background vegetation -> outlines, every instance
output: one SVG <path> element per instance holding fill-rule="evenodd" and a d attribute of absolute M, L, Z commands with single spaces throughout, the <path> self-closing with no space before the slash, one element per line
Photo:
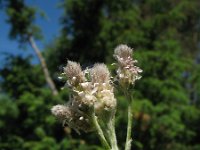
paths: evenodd
<path fill-rule="evenodd" d="M 5 64 L 1 67 L 0 74 L 0 87 L 1 91 L 0 98 L 0 149 L 5 150 L 68 150 L 66 149 L 88 150 L 101 149 L 100 143 L 97 139 L 96 135 L 83 133 L 79 135 L 67 127 L 63 128 L 50 113 L 50 108 L 54 105 L 60 103 L 66 103 L 68 100 L 68 91 L 59 89 L 65 84 L 57 80 L 57 76 L 63 70 L 60 70 L 66 63 L 68 59 L 81 62 L 84 67 L 92 64 L 95 62 L 106 62 L 108 65 L 113 62 L 112 54 L 114 49 L 117 45 L 123 43 L 135 48 L 135 53 L 134 57 L 138 59 L 140 67 L 144 70 L 142 79 L 136 83 L 134 94 L 134 103 L 132 107 L 134 112 L 133 149 L 138 150 L 200 150 L 200 144 L 200 54 L 200 4 L 198 0 L 81 0 L 63 0 L 58 2 L 60 7 L 65 12 L 61 17 L 60 27 L 62 28 L 60 33 L 45 49 L 42 54 L 45 59 L 49 73 L 59 93 L 53 96 L 48 83 L 44 74 L 44 67 L 39 64 L 31 64 L 31 58 L 27 58 L 8 56 L 5 60 Z M 38 26 L 34 24 L 36 17 L 37 9 L 31 6 L 27 6 L 24 0 L 0 0 L 2 10 L 7 12 L 8 22 L 11 26 L 10 37 L 23 45 L 31 44 L 30 37 L 37 40 L 41 40 L 42 36 Z M 120 91 L 117 91 L 118 109 L 116 122 L 118 139 L 120 146 L 122 149 L 125 141 L 126 127 L 126 110 L 127 103 Z"/>

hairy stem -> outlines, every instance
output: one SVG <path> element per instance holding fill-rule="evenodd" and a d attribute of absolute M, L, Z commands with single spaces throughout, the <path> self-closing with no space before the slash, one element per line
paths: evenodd
<path fill-rule="evenodd" d="M 127 131 L 126 142 L 125 146 L 125 150 L 130 150 L 131 148 L 131 144 L 132 140 L 131 136 L 132 124 L 133 119 L 132 112 L 132 98 L 131 93 L 126 92 L 126 94 L 125 94 L 128 99 L 130 103 L 128 106 L 128 120 Z"/>
<path fill-rule="evenodd" d="M 98 135 L 100 140 L 102 144 L 106 150 L 110 150 L 111 149 L 106 139 L 100 126 L 98 122 L 97 117 L 96 118 L 94 111 L 92 114 L 92 120 Z"/>
<path fill-rule="evenodd" d="M 111 119 L 110 120 L 108 123 L 108 129 L 109 133 L 108 131 L 110 137 L 109 140 L 110 138 L 110 142 L 111 144 L 112 150 L 118 150 L 117 142 L 115 130 L 115 125 L 114 127 L 115 123 L 115 117 L 114 117 Z"/>

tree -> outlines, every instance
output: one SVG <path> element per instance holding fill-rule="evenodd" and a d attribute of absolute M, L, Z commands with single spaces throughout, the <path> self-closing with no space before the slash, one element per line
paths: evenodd
<path fill-rule="evenodd" d="M 30 58 L 23 58 L 19 56 L 7 56 L 5 59 L 5 63 L 3 68 L 0 69 L 1 77 L 3 80 L 1 81 L 1 85 L 3 93 L 5 93 L 11 96 L 16 99 L 17 98 L 19 98 L 24 92 L 37 93 L 38 93 L 40 88 L 43 87 L 45 82 L 43 77 L 41 75 L 41 71 L 39 67 L 38 66 L 34 66 L 30 64 Z"/>
<path fill-rule="evenodd" d="M 36 9 L 28 6 L 27 7 L 23 0 L 15 0 L 17 1 L 9 0 L 11 1 L 7 1 L 6 10 L 8 17 L 8 18 L 7 22 L 12 25 L 11 26 L 10 36 L 12 39 L 16 39 L 21 43 L 28 43 L 28 42 L 35 52 L 40 62 L 45 78 L 46 81 L 52 91 L 53 96 L 58 94 L 58 92 L 54 83 L 51 77 L 44 58 L 42 55 L 42 54 L 36 44 L 34 38 L 38 39 L 41 36 L 39 27 L 33 24 L 35 17 Z"/>

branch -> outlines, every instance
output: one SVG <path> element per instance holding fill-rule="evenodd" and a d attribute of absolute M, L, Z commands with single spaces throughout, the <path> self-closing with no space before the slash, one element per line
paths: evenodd
<path fill-rule="evenodd" d="M 36 54 L 39 59 L 42 69 L 43 70 L 46 81 L 49 86 L 51 90 L 53 95 L 57 95 L 58 93 L 58 92 L 54 83 L 51 77 L 50 76 L 49 71 L 46 64 L 45 60 L 36 44 L 32 36 L 30 36 L 28 40 L 29 40 L 31 46 L 35 52 Z"/>

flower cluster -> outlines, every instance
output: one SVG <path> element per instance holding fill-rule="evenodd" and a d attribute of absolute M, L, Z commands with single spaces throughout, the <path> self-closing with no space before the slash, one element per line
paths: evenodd
<path fill-rule="evenodd" d="M 90 69 L 82 70 L 80 64 L 72 61 L 68 61 L 67 65 L 64 69 L 64 73 L 61 74 L 67 79 L 66 82 L 67 87 L 71 90 L 70 99 L 66 105 L 55 105 L 51 110 L 54 116 L 65 124 L 74 129 L 78 132 L 81 130 L 87 132 L 95 130 L 101 142 L 105 149 L 112 150 L 118 150 L 118 147 L 114 123 L 115 125 L 115 119 L 116 107 L 117 103 L 114 94 L 113 86 L 110 73 L 108 69 L 105 64 L 101 64 L 97 63 Z M 125 150 L 131 150 L 131 144 L 132 116 L 132 100 L 133 102 L 130 86 L 135 84 L 135 81 L 141 78 L 140 74 L 142 70 L 134 64 L 138 62 L 132 58 L 132 52 L 133 50 L 126 45 L 119 45 L 115 50 L 114 54 L 114 58 L 116 59 L 118 68 L 117 69 L 117 74 L 115 78 L 119 84 L 118 84 L 124 93 L 126 97 L 129 101 L 128 110 L 128 115 L 127 134 L 126 139 Z"/>
<path fill-rule="evenodd" d="M 67 86 L 72 92 L 71 99 L 66 106 L 62 105 L 57 105 L 52 108 L 52 112 L 57 118 L 76 130 L 82 130 L 86 132 L 93 130 L 91 116 L 92 111 L 97 117 L 102 115 L 105 112 L 109 112 L 115 110 L 116 106 L 116 100 L 114 96 L 113 89 L 110 79 L 110 74 L 105 64 L 95 64 L 93 68 L 82 71 L 80 64 L 72 61 L 68 61 L 67 65 L 64 69 L 64 73 L 67 78 Z"/>
<path fill-rule="evenodd" d="M 115 48 L 114 55 L 114 57 L 117 61 L 118 66 L 117 75 L 117 79 L 122 87 L 129 87 L 129 85 L 134 84 L 136 80 L 140 79 L 142 77 L 138 74 L 142 72 L 142 71 L 139 67 L 135 66 L 135 63 L 137 63 L 137 60 L 133 60 L 132 55 L 132 49 L 126 45 L 119 45 L 119 46 Z"/>

